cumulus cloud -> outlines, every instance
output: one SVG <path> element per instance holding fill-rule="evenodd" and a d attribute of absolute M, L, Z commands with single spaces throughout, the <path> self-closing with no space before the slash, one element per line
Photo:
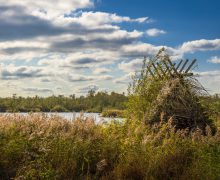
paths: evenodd
<path fill-rule="evenodd" d="M 153 37 L 160 36 L 158 35 L 166 34 L 166 31 L 155 28 L 151 28 L 153 29 L 148 29 L 146 32 L 147 35 Z"/>
<path fill-rule="evenodd" d="M 201 51 L 216 50 L 220 50 L 220 39 L 209 40 L 205 39 L 203 39 L 199 40 L 191 41 L 183 43 L 181 47 L 180 48 L 181 51 L 185 53 L 192 53 L 197 51 Z"/>
<path fill-rule="evenodd" d="M 180 59 L 186 54 L 189 53 L 194 53 L 200 51 L 205 51 L 220 50 L 220 39 L 209 40 L 205 39 L 200 39 L 202 40 L 189 41 L 184 43 L 178 47 L 158 46 L 152 45 L 154 44 L 145 43 L 141 42 L 124 45 L 121 48 L 121 49 L 124 55 L 130 57 L 137 57 L 152 56 L 156 54 L 161 48 L 165 48 L 167 52 L 171 57 L 171 59 L 175 60 Z"/>
<path fill-rule="evenodd" d="M 113 76 L 109 75 L 101 75 L 103 76 L 99 76 L 99 78 L 97 78 L 98 82 L 100 80 L 101 81 L 103 81 L 106 80 L 104 81 L 111 80 L 113 79 Z"/>
<path fill-rule="evenodd" d="M 12 80 L 28 78 L 33 78 L 46 76 L 50 75 L 48 73 L 44 71 L 44 69 L 38 67 L 24 66 L 16 66 L 12 64 L 7 66 L 2 65 L 1 75 L 1 79 L 6 80 Z"/>
<path fill-rule="evenodd" d="M 179 49 L 171 48 L 173 47 L 163 46 L 156 46 L 152 44 L 147 43 L 143 43 L 139 42 L 138 43 L 134 43 L 127 45 L 122 46 L 121 49 L 122 52 L 124 56 L 131 57 L 141 57 L 143 58 L 144 56 L 151 57 L 155 55 L 156 55 L 161 48 L 165 48 L 167 53 L 172 57 L 170 58 L 174 59 L 181 58 L 183 54 Z"/>
<path fill-rule="evenodd" d="M 52 93 L 54 92 L 50 89 L 46 88 L 38 88 L 32 87 L 30 88 L 22 88 L 23 91 L 31 93 Z"/>
<path fill-rule="evenodd" d="M 214 71 L 210 71 L 198 72 L 198 79 L 201 83 L 206 89 L 209 93 L 213 94 L 215 93 L 219 93 L 220 85 L 220 71 L 216 70 Z"/>
<path fill-rule="evenodd" d="M 78 88 L 78 93 L 85 94 L 83 93 L 88 93 L 90 90 L 97 91 L 99 90 L 99 87 L 96 85 L 92 84 L 92 85 L 85 86 Z"/>
<path fill-rule="evenodd" d="M 142 58 L 138 58 L 131 61 L 127 62 L 124 62 L 126 61 L 121 62 L 118 66 L 119 69 L 124 71 L 125 72 L 134 72 L 141 69 L 143 62 L 143 58 L 141 59 Z"/>
<path fill-rule="evenodd" d="M 63 52 L 75 52 L 80 50 L 91 49 L 99 49 L 115 51 L 119 49 L 121 46 L 131 44 L 133 41 L 142 36 L 142 33 L 134 30 L 135 31 L 129 32 L 121 30 L 118 30 L 106 36 L 101 35 L 103 36 L 98 35 L 94 36 L 90 36 L 74 38 L 70 40 L 55 42 L 51 45 L 51 49 L 54 51 Z"/>
<path fill-rule="evenodd" d="M 208 58 L 208 62 L 216 64 L 220 63 L 220 57 L 216 56 L 211 57 L 209 60 Z"/>
<path fill-rule="evenodd" d="M 83 52 L 77 52 L 65 54 L 66 53 L 60 53 L 49 55 L 45 57 L 40 58 L 38 62 L 38 65 L 42 66 L 59 67 L 63 69 L 66 68 L 78 70 L 83 69 L 93 68 L 92 69 L 108 64 L 113 63 L 119 58 L 119 54 L 118 56 L 117 53 L 115 53 L 105 50 L 107 51 L 92 51 L 87 53 Z"/>
<path fill-rule="evenodd" d="M 111 70 L 110 69 L 101 67 L 102 68 L 97 68 L 92 72 L 95 74 L 100 75 L 98 74 L 103 74 L 111 72 Z"/>
<path fill-rule="evenodd" d="M 12 40 L 23 39 L 32 38 L 40 36 L 51 36 L 58 35 L 67 31 L 67 30 L 61 27 L 56 26 L 51 22 L 47 20 L 39 18 L 39 17 L 28 14 L 25 12 L 24 8 L 20 7 L 10 7 L 0 6 L 0 40 Z"/>
<path fill-rule="evenodd" d="M 68 79 L 70 82 L 84 82 L 99 81 L 103 81 L 112 80 L 113 78 L 113 76 L 108 75 L 98 76 L 94 76 L 78 75 L 70 75 Z"/>
<path fill-rule="evenodd" d="M 77 89 L 77 93 L 84 94 L 85 94 L 92 90 L 92 91 L 99 92 L 107 92 L 111 91 L 107 88 L 100 88 L 98 85 L 92 84 L 91 85 L 81 86 Z"/>
<path fill-rule="evenodd" d="M 220 76 L 220 71 L 205 71 L 203 72 L 198 72 L 197 74 L 201 77 L 211 77 Z"/>
<path fill-rule="evenodd" d="M 76 22 L 80 24 L 85 24 L 86 21 L 87 26 L 93 26 L 109 24 L 114 23 L 131 22 L 136 22 L 140 23 L 149 22 L 150 20 L 150 18 L 149 17 L 145 17 L 134 19 L 131 18 L 127 16 L 119 16 L 116 14 L 109 13 L 103 12 L 91 12 L 93 11 L 88 12 L 84 12 L 80 11 L 82 12 L 73 13 L 72 16 L 68 16 L 71 18 L 67 19 L 71 22 Z"/>
<path fill-rule="evenodd" d="M 119 84 L 123 84 L 128 85 L 132 80 L 132 78 L 130 78 L 136 74 L 134 72 L 130 72 L 132 73 L 129 73 L 123 76 L 119 77 L 114 80 L 115 83 Z"/>
<path fill-rule="evenodd" d="M 46 0 L 48 1 L 42 0 L 35 1 L 29 0 L 21 1 L 15 0 L 11 0 L 3 1 L 5 0 L 0 0 L 0 3 L 5 5 L 6 6 L 19 6 L 24 7 L 29 11 L 33 13 L 40 12 L 48 16 L 54 17 L 62 15 L 66 13 L 70 13 L 70 12 L 80 8 L 86 8 L 94 6 L 91 0 L 65 0 L 65 2 L 62 0 L 58 0 L 55 2 L 52 0 Z"/>
<path fill-rule="evenodd" d="M 210 50 L 220 50 L 220 39 L 208 40 L 203 39 L 199 40 L 186 42 L 178 47 L 170 47 L 162 45 L 154 45 L 140 40 L 144 35 L 155 36 L 167 33 L 163 30 L 157 29 L 149 29 L 145 32 L 133 29 L 128 31 L 122 28 L 121 23 L 135 23 L 136 28 L 141 23 L 148 23 L 153 21 L 148 17 L 133 18 L 128 16 L 122 16 L 112 13 L 92 11 L 84 8 L 90 8 L 94 6 L 94 0 L 67 0 L 63 1 L 59 0 L 55 3 L 51 0 L 40 0 L 36 1 L 28 0 L 23 1 L 13 0 L 4 1 L 0 0 L 0 54 L 1 68 L 0 77 L 5 81 L 25 83 L 26 81 L 30 82 L 30 86 L 36 86 L 36 83 L 46 85 L 54 83 L 60 83 L 63 85 L 74 84 L 76 89 L 78 83 L 86 84 L 91 83 L 106 82 L 127 83 L 129 78 L 128 75 L 114 79 L 116 75 L 109 75 L 111 71 L 108 67 L 112 64 L 111 68 L 116 67 L 114 70 L 119 77 L 122 73 L 121 71 L 128 73 L 140 68 L 144 56 L 153 56 L 164 46 L 174 60 L 181 58 L 187 53 Z M 211 62 L 219 62 L 214 57 Z"/>
<path fill-rule="evenodd" d="M 68 79 L 70 82 L 84 82 L 89 81 L 93 81 L 96 79 L 92 76 L 78 75 L 70 75 Z"/>

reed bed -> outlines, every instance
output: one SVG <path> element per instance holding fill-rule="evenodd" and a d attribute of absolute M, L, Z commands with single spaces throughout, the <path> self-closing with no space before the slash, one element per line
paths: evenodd
<path fill-rule="evenodd" d="M 112 122 L 107 124 L 97 124 L 91 119 L 82 120 L 80 118 L 73 121 L 68 121 L 57 116 L 49 117 L 43 115 L 30 115 L 26 116 L 12 115 L 0 116 L 0 179 L 78 179 L 150 179 L 154 180 L 159 179 L 220 179 L 220 134 L 218 129 L 215 135 L 211 135 L 210 128 L 206 128 L 207 137 L 199 130 L 192 132 L 187 131 L 187 129 L 176 132 L 170 120 L 166 123 L 153 127 L 149 128 L 134 119 L 126 121 L 125 123 Z"/>

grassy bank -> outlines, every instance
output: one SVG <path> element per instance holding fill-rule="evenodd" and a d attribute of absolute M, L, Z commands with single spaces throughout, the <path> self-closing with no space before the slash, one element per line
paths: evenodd
<path fill-rule="evenodd" d="M 168 123 L 150 129 L 139 122 L 133 120 L 124 124 L 111 123 L 107 125 L 95 124 L 93 120 L 89 119 L 85 121 L 78 119 L 72 122 L 64 120 L 59 117 L 51 117 L 31 115 L 26 117 L 10 115 L 10 116 L 0 116 L 0 179 L 8 179 L 12 178 L 23 179 L 121 179 L 220 179 L 220 134 L 219 129 L 215 136 L 211 136 L 208 126 L 207 131 L 208 136 L 203 136 L 199 130 L 189 135 L 187 130 L 174 133 L 174 128 Z"/>
<path fill-rule="evenodd" d="M 125 116 L 125 111 L 124 110 L 112 109 L 105 109 L 101 114 L 102 117 L 109 117 L 120 118 L 124 118 Z"/>

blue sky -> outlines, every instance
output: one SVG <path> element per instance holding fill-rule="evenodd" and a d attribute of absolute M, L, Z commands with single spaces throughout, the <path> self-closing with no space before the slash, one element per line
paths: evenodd
<path fill-rule="evenodd" d="M 131 75 L 141 67 L 143 56 L 152 57 L 160 48 L 165 47 L 173 60 L 184 58 L 198 59 L 198 66 L 195 70 L 202 85 L 208 89 L 211 94 L 220 92 L 220 12 L 220 2 L 216 0 L 189 0 L 181 1 L 171 0 L 167 1 L 159 0 L 128 0 L 124 1 L 120 0 L 56 0 L 56 7 L 53 0 L 42 0 L 36 1 L 28 0 L 24 1 L 10 0 L 6 1 L 0 0 L 0 57 L 1 69 L 0 74 L 1 86 L 6 88 L 0 90 L 2 96 L 10 96 L 15 93 L 24 96 L 31 96 L 36 95 L 45 96 L 62 94 L 67 95 L 74 94 L 79 95 L 86 94 L 88 90 L 125 92 Z"/>

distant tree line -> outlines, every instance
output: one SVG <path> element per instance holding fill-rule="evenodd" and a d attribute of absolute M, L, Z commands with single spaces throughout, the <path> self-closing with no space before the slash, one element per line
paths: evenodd
<path fill-rule="evenodd" d="M 125 94 L 121 94 L 114 92 L 109 93 L 105 92 L 97 92 L 90 90 L 87 95 L 83 96 L 77 97 L 73 94 L 67 97 L 62 95 L 46 97 L 41 97 L 37 96 L 33 97 L 22 97 L 15 94 L 12 97 L 0 98 L 0 112 L 78 112 L 82 111 L 87 112 L 97 112 L 101 113 L 104 110 L 124 110 L 126 107 L 126 103 L 128 99 Z M 211 110 L 211 114 L 219 116 L 220 110 L 220 95 L 216 94 L 211 96 L 202 96 L 201 99 L 203 105 Z"/>
<path fill-rule="evenodd" d="M 37 96 L 33 97 L 21 97 L 14 94 L 12 97 L 0 98 L 0 112 L 78 112 L 82 111 L 89 112 L 101 112 L 105 109 L 116 109 L 123 110 L 125 107 L 125 102 L 127 101 L 127 97 L 123 94 L 112 92 L 110 94 L 106 92 L 97 92 L 90 90 L 86 96 L 77 97 L 73 94 L 68 97 L 62 95 L 46 97 L 41 97 Z"/>

